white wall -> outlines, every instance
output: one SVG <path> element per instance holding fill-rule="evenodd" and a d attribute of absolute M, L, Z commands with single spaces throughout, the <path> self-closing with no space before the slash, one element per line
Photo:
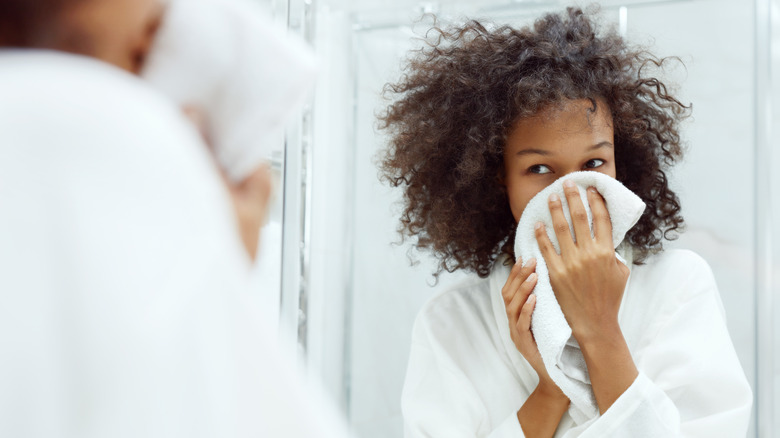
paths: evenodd
<path fill-rule="evenodd" d="M 686 123 L 684 133 L 689 149 L 683 163 L 673 172 L 673 185 L 681 199 L 688 230 L 673 246 L 689 248 L 699 253 L 708 261 L 714 272 L 726 310 L 730 332 L 742 364 L 751 383 L 755 388 L 754 255 L 755 203 L 754 177 L 755 173 L 754 118 L 754 2 L 712 0 L 687 2 L 656 7 L 637 7 L 629 10 L 629 37 L 637 41 L 654 41 L 655 52 L 661 55 L 680 55 L 685 63 L 687 72 L 675 72 L 674 76 L 683 77 L 680 95 L 683 101 L 693 103 L 693 118 Z"/>

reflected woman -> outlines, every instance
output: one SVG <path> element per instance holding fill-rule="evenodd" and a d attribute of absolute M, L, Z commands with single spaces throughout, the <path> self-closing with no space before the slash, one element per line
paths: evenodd
<path fill-rule="evenodd" d="M 403 236 L 415 240 L 417 249 L 430 251 L 439 261 L 439 272 L 465 270 L 477 275 L 430 300 L 416 320 L 402 403 L 407 437 L 732 437 L 745 436 L 753 397 L 729 336 L 723 308 L 710 268 L 700 256 L 685 250 L 662 250 L 663 241 L 683 226 L 678 197 L 669 187 L 665 171 L 682 156 L 678 124 L 689 112 L 649 70 L 664 61 L 633 48 L 613 32 L 600 32 L 595 21 L 579 9 L 571 8 L 564 13 L 543 15 L 533 26 L 518 30 L 507 26 L 489 28 L 476 21 L 440 32 L 440 37 L 411 60 L 401 81 L 387 86 L 394 99 L 381 119 L 392 140 L 382 162 L 383 175 L 391 185 L 404 189 L 404 208 L 400 229 Z M 555 295 L 583 354 L 599 413 L 583 421 L 570 415 L 570 402 L 546 372 L 530 326 L 535 302 L 536 260 L 514 260 L 515 228 L 528 202 L 545 187 L 569 173 L 586 170 L 614 177 L 644 201 L 647 208 L 618 251 L 630 264 L 619 263 L 610 240 L 561 234 L 561 254 L 554 251 L 542 226 L 536 233 Z M 604 199 L 596 192 L 588 191 L 596 231 L 611 227 Z M 554 222 L 565 223 L 561 200 L 552 196 L 548 203 Z M 564 190 L 573 215 L 584 207 L 573 187 Z"/>

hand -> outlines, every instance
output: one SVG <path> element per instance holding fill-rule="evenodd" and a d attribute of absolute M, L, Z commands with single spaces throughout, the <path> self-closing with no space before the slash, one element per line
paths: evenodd
<path fill-rule="evenodd" d="M 531 317 L 537 298 L 532 292 L 537 282 L 536 267 L 536 259 L 530 259 L 523 267 L 520 258 L 512 269 L 505 285 L 502 289 L 502 293 L 509 323 L 510 335 L 516 347 L 536 372 L 539 378 L 539 384 L 517 412 L 517 417 L 525 436 L 553 436 L 562 416 L 570 403 L 568 398 L 552 380 L 546 369 L 531 330 Z"/>
<path fill-rule="evenodd" d="M 591 235 L 586 213 L 577 189 L 571 181 L 564 181 L 564 192 L 569 205 L 576 242 L 572 238 L 568 224 L 565 219 L 560 199 L 551 196 L 549 203 L 555 233 L 560 244 L 561 254 L 556 253 L 543 227 L 537 224 L 536 237 L 543 256 L 547 264 L 553 290 L 564 314 L 581 348 L 597 403 L 602 414 L 620 397 L 636 378 L 638 372 L 619 326 L 617 316 L 630 269 L 616 258 L 612 237 L 612 227 L 605 201 L 594 188 L 588 188 L 587 195 L 594 222 L 594 236 Z"/>
<path fill-rule="evenodd" d="M 549 376 L 544 364 L 531 330 L 531 318 L 536 302 L 536 296 L 532 293 L 537 281 L 537 275 L 534 271 L 536 266 L 536 260 L 532 258 L 523 267 L 521 259 L 514 265 L 502 290 L 502 294 L 509 322 L 510 335 L 516 347 L 537 373 L 539 377 L 539 389 L 548 392 L 552 395 L 559 395 L 565 397 Z"/>
<path fill-rule="evenodd" d="M 255 260 L 259 245 L 260 231 L 266 219 L 268 205 L 272 191 L 272 183 L 270 171 L 267 166 L 261 166 L 241 182 L 237 184 L 233 184 L 223 178 L 230 193 L 237 218 L 240 237 L 251 260 Z"/>
<path fill-rule="evenodd" d="M 237 218 L 239 235 L 246 250 L 251 260 L 255 261 L 259 244 L 260 230 L 266 219 L 268 205 L 272 191 L 272 180 L 268 166 L 263 165 L 254 170 L 249 176 L 239 183 L 231 183 L 223 172 L 220 172 L 222 179 L 230 194 Z M 207 123 L 204 114 L 195 107 L 184 107 L 183 112 L 195 125 L 209 148 L 213 148 Z"/>
<path fill-rule="evenodd" d="M 612 226 L 604 199 L 594 188 L 588 188 L 587 195 L 594 222 L 594 237 L 592 237 L 585 208 L 575 185 L 568 180 L 564 184 L 564 192 L 569 205 L 576 242 L 572 238 L 568 224 L 565 219 L 561 202 L 556 195 L 551 195 L 549 203 L 555 234 L 560 244 L 561 254 L 557 254 L 541 223 L 536 225 L 536 238 L 548 267 L 552 288 L 575 337 L 581 345 L 595 336 L 621 334 L 616 318 L 630 270 L 616 258 L 612 237 Z"/>

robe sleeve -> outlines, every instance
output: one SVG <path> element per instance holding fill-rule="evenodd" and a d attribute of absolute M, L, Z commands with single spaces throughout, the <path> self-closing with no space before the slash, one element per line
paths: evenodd
<path fill-rule="evenodd" d="M 500 424 L 490 424 L 488 412 L 473 384 L 464 373 L 449 364 L 447 355 L 431 344 L 425 321 L 418 317 L 413 333 L 413 338 L 406 378 L 402 398 L 402 408 L 404 420 L 404 438 L 525 438 L 514 410 Z"/>
<path fill-rule="evenodd" d="M 678 437 L 693 438 L 746 436 L 752 402 L 752 393 L 736 354 L 727 329 L 724 309 L 711 270 L 704 260 L 690 252 L 691 260 L 686 264 L 679 293 L 664 295 L 680 297 L 662 308 L 667 317 L 648 330 L 644 337 L 647 346 L 635 360 L 640 372 L 636 380 L 603 415 L 564 433 L 564 438 L 583 437 Z"/>

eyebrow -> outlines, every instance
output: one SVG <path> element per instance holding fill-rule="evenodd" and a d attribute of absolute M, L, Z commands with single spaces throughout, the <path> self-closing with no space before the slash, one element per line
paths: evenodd
<path fill-rule="evenodd" d="M 550 151 L 541 149 L 531 148 L 521 150 L 516 153 L 517 156 L 521 156 L 534 154 L 546 156 L 552 155 Z M 614 146 L 611 142 L 607 141 L 603 141 L 590 147 L 589 147 L 587 151 L 592 151 L 603 147 L 614 148 Z"/>

